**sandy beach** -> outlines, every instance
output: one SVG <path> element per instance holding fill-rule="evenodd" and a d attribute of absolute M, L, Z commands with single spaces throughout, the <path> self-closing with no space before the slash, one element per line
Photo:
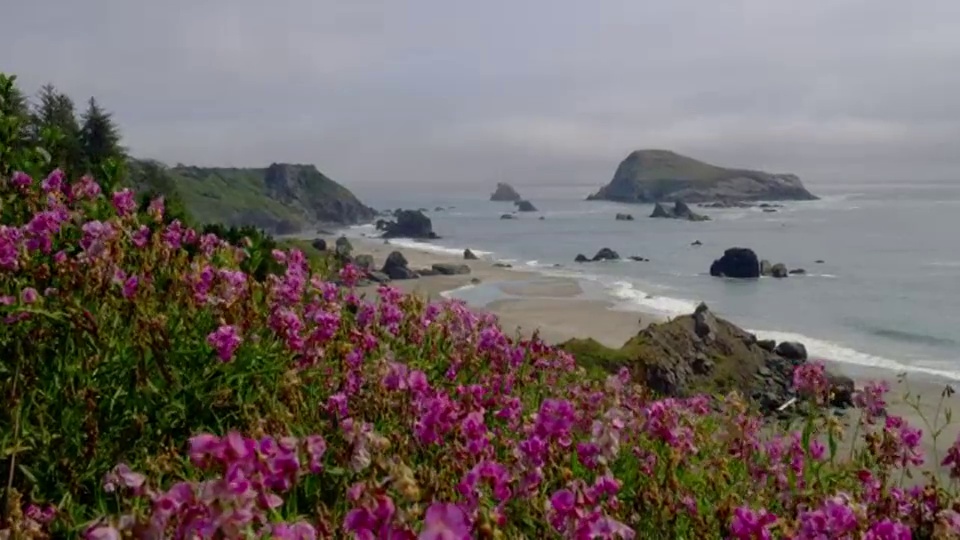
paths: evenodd
<path fill-rule="evenodd" d="M 390 283 L 406 292 L 422 295 L 433 300 L 440 300 L 446 292 L 469 286 L 484 293 L 476 295 L 479 302 L 467 301 L 472 307 L 495 313 L 505 330 L 516 330 L 527 336 L 537 329 L 546 342 L 559 343 L 568 339 L 591 337 L 610 347 L 619 347 L 647 324 L 667 320 L 659 313 L 617 310 L 612 302 L 587 296 L 575 278 L 547 276 L 523 269 L 496 267 L 496 260 L 482 257 L 477 260 L 465 260 L 457 256 L 396 246 L 373 238 L 351 239 L 355 252 L 373 255 L 377 267 L 381 265 L 391 251 L 401 251 L 413 269 L 429 267 L 434 263 L 451 262 L 469 265 L 471 274 L 452 276 L 432 276 L 394 282 Z M 943 472 L 937 461 L 942 460 L 946 450 L 960 436 L 960 420 L 951 416 L 951 422 L 946 422 L 946 410 L 957 409 L 959 396 L 941 397 L 950 381 L 912 375 L 904 379 L 889 371 L 828 362 L 830 370 L 853 377 L 859 387 L 870 381 L 886 381 L 892 389 L 888 396 L 888 414 L 904 417 L 911 425 L 923 429 L 923 445 L 928 459 L 924 470 Z M 846 439 L 851 440 L 860 412 L 852 409 L 843 419 L 847 432 Z M 849 452 L 849 444 L 843 444 L 840 452 Z M 326 238 L 331 246 L 336 238 Z M 375 294 L 375 287 L 366 292 Z"/>

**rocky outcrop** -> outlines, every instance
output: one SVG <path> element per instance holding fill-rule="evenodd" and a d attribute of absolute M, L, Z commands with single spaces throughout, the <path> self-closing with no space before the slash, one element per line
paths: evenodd
<path fill-rule="evenodd" d="M 611 182 L 587 199 L 637 203 L 669 202 L 681 200 L 692 203 L 719 201 L 798 200 L 816 200 L 815 196 L 808 191 L 797 176 L 790 174 L 773 174 L 754 170 L 723 168 L 666 150 L 636 150 L 620 163 Z"/>
<path fill-rule="evenodd" d="M 753 250 L 746 248 L 739 248 L 735 247 L 726 250 L 721 258 L 714 261 L 710 268 L 710 275 L 716 277 L 740 278 L 743 279 L 760 277 L 760 264 L 756 254 Z"/>
<path fill-rule="evenodd" d="M 650 216 L 652 218 L 666 218 L 679 219 L 691 221 L 707 221 L 711 219 L 707 216 L 698 214 L 692 211 L 687 204 L 681 201 L 676 201 L 672 209 L 668 211 L 665 206 L 660 203 L 656 203 L 654 210 Z"/>
<path fill-rule="evenodd" d="M 361 269 L 366 271 L 370 271 L 374 269 L 374 260 L 372 255 L 366 254 L 359 254 L 354 257 L 353 260 L 354 265 Z"/>
<path fill-rule="evenodd" d="M 581 365 L 601 368 L 613 373 L 624 367 L 659 395 L 685 397 L 702 393 L 721 394 L 738 391 L 758 408 L 767 414 L 777 414 L 777 409 L 797 396 L 792 386 L 794 368 L 806 362 L 805 352 L 798 354 L 803 345 L 760 342 L 753 335 L 712 313 L 705 304 L 701 304 L 693 314 L 681 316 L 662 324 L 652 324 L 640 332 L 620 349 L 609 349 L 592 340 L 570 340 L 560 347 L 572 353 Z M 836 384 L 832 406 L 840 407 L 849 406 L 849 397 L 852 392 L 852 381 L 831 375 Z"/>
<path fill-rule="evenodd" d="M 348 258 L 352 255 L 353 247 L 349 239 L 344 236 L 340 236 L 335 243 L 335 253 L 338 257 L 342 258 Z"/>
<path fill-rule="evenodd" d="M 633 221 L 634 219 L 633 215 L 632 214 L 622 213 L 617 213 L 615 219 L 618 221 Z"/>
<path fill-rule="evenodd" d="M 574 262 L 581 263 L 590 262 L 590 259 L 583 254 L 577 254 L 574 260 Z"/>
<path fill-rule="evenodd" d="M 491 201 L 510 202 L 515 202 L 521 200 L 522 198 L 516 190 L 510 185 L 506 183 L 498 183 L 494 192 L 490 198 Z"/>
<path fill-rule="evenodd" d="M 770 276 L 776 278 L 784 278 L 788 277 L 788 271 L 786 266 L 782 263 L 778 263 L 773 265 L 770 269 Z"/>
<path fill-rule="evenodd" d="M 419 275 L 408 267 L 408 262 L 404 255 L 398 251 L 394 251 L 389 254 L 381 270 L 381 272 L 391 279 L 400 280 L 417 278 Z"/>
<path fill-rule="evenodd" d="M 326 239 L 318 238 L 311 242 L 311 246 L 315 249 L 319 251 L 326 251 L 327 247 Z"/>
<path fill-rule="evenodd" d="M 355 195 L 346 188 L 321 173 L 312 165 L 305 165 L 273 163 L 262 172 L 267 196 L 285 205 L 300 209 L 304 215 L 313 223 L 352 224 L 367 222 L 375 217 L 376 211 L 360 202 Z"/>
<path fill-rule="evenodd" d="M 599 250 L 591 260 L 595 262 L 601 261 L 616 260 L 620 260 L 620 255 L 615 251 L 607 247 L 604 247 Z"/>
<path fill-rule="evenodd" d="M 436 239 L 440 237 L 433 231 L 431 220 L 422 211 L 416 210 L 398 210 L 395 214 L 395 221 L 382 221 L 377 223 L 378 228 L 384 231 L 382 238 Z"/>
<path fill-rule="evenodd" d="M 467 260 L 476 260 L 479 258 L 469 249 L 465 249 L 464 252 L 464 259 Z"/>
<path fill-rule="evenodd" d="M 520 200 L 515 202 L 518 211 L 523 212 L 536 212 L 537 210 L 535 206 L 531 202 L 527 200 Z"/>

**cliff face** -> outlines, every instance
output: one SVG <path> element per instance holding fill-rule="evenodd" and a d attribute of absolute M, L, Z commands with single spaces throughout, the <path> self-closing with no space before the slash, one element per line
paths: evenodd
<path fill-rule="evenodd" d="M 620 163 L 611 182 L 587 199 L 643 203 L 683 201 L 688 202 L 774 200 L 813 200 L 818 199 L 806 189 L 798 177 L 792 174 L 775 174 L 759 171 L 718 167 L 666 150 L 639 150 L 633 152 Z"/>
<path fill-rule="evenodd" d="M 164 178 L 162 193 L 169 195 L 174 190 L 195 220 L 201 223 L 221 223 L 228 226 L 253 225 L 272 233 L 281 234 L 298 232 L 319 224 L 348 225 L 371 221 L 377 213 L 359 201 L 351 191 L 324 175 L 314 165 L 284 164 L 275 163 L 265 168 L 205 168 L 181 165 L 157 168 Z"/>

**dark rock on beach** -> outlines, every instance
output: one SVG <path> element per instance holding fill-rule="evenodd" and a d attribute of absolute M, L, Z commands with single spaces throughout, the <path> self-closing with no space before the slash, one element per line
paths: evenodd
<path fill-rule="evenodd" d="M 788 271 L 786 266 L 782 263 L 777 263 L 772 266 L 770 270 L 770 275 L 775 278 L 784 278 L 788 277 Z"/>
<path fill-rule="evenodd" d="M 401 238 L 424 239 L 434 239 L 439 238 L 432 228 L 432 221 L 421 210 L 401 210 L 395 213 L 395 221 L 384 221 L 382 224 L 378 222 L 378 227 L 382 227 L 383 232 L 382 238 Z"/>
<path fill-rule="evenodd" d="M 726 250 L 721 258 L 714 261 L 710 268 L 710 275 L 716 277 L 740 278 L 743 279 L 756 278 L 760 277 L 760 265 L 756 253 L 752 250 L 748 248 L 742 248 L 734 247 Z"/>
<path fill-rule="evenodd" d="M 517 219 L 516 215 L 510 214 L 502 214 L 500 217 L 501 220 L 508 220 Z"/>
<path fill-rule="evenodd" d="M 467 260 L 476 260 L 479 258 L 469 249 L 465 249 L 464 252 L 464 259 Z"/>
<path fill-rule="evenodd" d="M 366 254 L 359 254 L 354 257 L 353 261 L 354 265 L 364 270 L 370 270 L 374 268 L 374 260 L 372 255 Z"/>
<path fill-rule="evenodd" d="M 319 251 L 326 251 L 327 247 L 326 239 L 321 238 L 317 238 L 311 242 L 311 246 L 315 249 Z"/>
<path fill-rule="evenodd" d="M 458 275 L 469 274 L 471 271 L 470 267 L 464 264 L 444 263 L 437 263 L 432 265 L 433 270 L 442 275 Z"/>
<path fill-rule="evenodd" d="M 634 219 L 633 215 L 631 214 L 621 213 L 617 213 L 615 219 L 618 221 L 633 221 Z"/>
<path fill-rule="evenodd" d="M 783 342 L 776 346 L 775 352 L 781 356 L 790 360 L 801 361 L 807 361 L 807 352 L 805 347 L 802 343 L 794 342 Z"/>
<path fill-rule="evenodd" d="M 383 266 L 381 271 L 390 278 L 398 280 L 407 279 L 412 279 L 418 277 L 417 273 L 412 270 L 408 267 L 408 261 L 400 251 L 394 251 L 389 254 Z"/>

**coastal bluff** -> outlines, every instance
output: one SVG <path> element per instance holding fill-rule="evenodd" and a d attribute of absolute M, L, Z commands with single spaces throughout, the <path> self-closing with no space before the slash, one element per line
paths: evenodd
<path fill-rule="evenodd" d="M 819 199 L 807 190 L 797 176 L 792 174 L 776 174 L 753 170 L 726 168 L 706 163 L 668 150 L 648 149 L 633 151 L 620 163 L 611 181 L 594 194 L 588 196 L 586 200 L 604 200 L 629 203 L 685 202 L 696 203 L 720 201 L 797 200 L 814 200 Z"/>

